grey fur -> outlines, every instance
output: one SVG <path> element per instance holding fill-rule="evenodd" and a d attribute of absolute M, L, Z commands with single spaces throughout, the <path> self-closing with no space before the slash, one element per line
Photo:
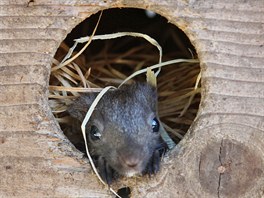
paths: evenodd
<path fill-rule="evenodd" d="M 150 160 L 161 143 L 160 132 L 153 132 L 152 127 L 152 122 L 153 118 L 157 117 L 157 96 L 156 89 L 147 83 L 135 83 L 130 85 L 125 85 L 118 89 L 109 91 L 104 95 L 96 107 L 88 124 L 87 128 L 89 132 L 92 125 L 96 126 L 101 134 L 101 140 L 93 141 L 88 132 L 89 142 L 89 147 L 91 150 L 93 155 L 99 156 L 100 160 L 104 159 L 107 167 L 109 166 L 117 172 L 122 175 L 130 176 L 136 174 L 140 174 L 147 170 L 149 165 L 155 169 L 149 172 L 153 173 L 157 172 L 159 168 L 159 159 Z M 88 93 L 81 96 L 69 107 L 68 111 L 72 117 L 76 118 L 82 122 L 90 106 L 97 94 L 95 93 Z M 107 173 L 100 173 L 109 184 L 112 178 L 108 178 Z M 150 164 L 150 161 L 154 161 L 156 164 Z M 154 157 L 157 158 L 157 153 Z"/>

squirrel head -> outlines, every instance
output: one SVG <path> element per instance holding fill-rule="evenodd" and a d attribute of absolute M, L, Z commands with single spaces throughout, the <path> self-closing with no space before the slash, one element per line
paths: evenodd
<path fill-rule="evenodd" d="M 159 120 L 157 113 L 157 93 L 155 88 L 147 83 L 136 83 L 129 85 L 125 85 L 115 90 L 108 91 L 101 99 L 97 105 L 86 127 L 89 147 L 91 151 L 92 155 L 96 155 L 104 158 L 107 163 L 116 171 L 121 175 L 132 176 L 136 174 L 141 174 L 145 169 L 149 161 L 160 142 Z M 81 96 L 69 107 L 68 111 L 72 117 L 76 118 L 82 122 L 90 106 L 98 93 L 88 93 Z"/>

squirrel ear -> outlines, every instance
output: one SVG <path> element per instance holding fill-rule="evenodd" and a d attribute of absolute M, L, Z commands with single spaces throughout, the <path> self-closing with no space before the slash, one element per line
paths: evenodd
<path fill-rule="evenodd" d="M 80 97 L 73 101 L 73 103 L 69 106 L 67 110 L 71 116 L 79 120 L 79 121 L 83 121 L 84 118 L 87 112 L 96 96 L 95 94 L 83 94 L 85 95 L 81 95 Z"/>
<path fill-rule="evenodd" d="M 151 105 L 152 105 L 151 107 L 155 112 L 157 109 L 157 103 L 158 97 L 157 99 L 158 95 L 157 92 L 157 88 L 149 84 L 148 85 L 148 92 L 146 92 L 147 94 L 147 96 L 146 96 Z"/>
<path fill-rule="evenodd" d="M 148 83 L 141 83 L 136 85 L 136 90 L 138 94 L 138 98 L 141 100 L 145 100 L 147 103 L 147 104 L 151 105 L 151 109 L 154 111 L 156 111 L 157 107 L 157 88 L 152 85 Z"/>

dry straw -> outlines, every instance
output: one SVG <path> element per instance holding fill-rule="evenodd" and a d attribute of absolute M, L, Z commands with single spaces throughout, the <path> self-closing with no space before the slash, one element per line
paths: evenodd
<path fill-rule="evenodd" d="M 89 154 L 86 140 L 85 127 L 94 108 L 104 93 L 115 86 L 119 86 L 132 80 L 140 74 L 146 73 L 148 69 L 143 65 L 153 65 L 148 67 L 150 70 L 166 66 L 157 79 L 152 77 L 152 81 L 158 81 L 157 85 L 159 93 L 159 115 L 164 124 L 162 125 L 170 134 L 175 141 L 179 141 L 184 135 L 195 117 L 200 99 L 197 95 L 200 91 L 199 84 L 200 80 L 199 65 L 198 61 L 194 59 L 175 59 L 162 62 L 162 49 L 156 41 L 147 35 L 138 33 L 124 32 L 106 35 L 94 35 L 96 27 L 91 37 L 87 37 L 76 39 L 73 48 L 68 48 L 63 42 L 58 50 L 52 65 L 49 91 L 50 91 L 49 99 L 50 105 L 55 116 L 58 121 L 65 130 L 71 121 L 66 111 L 67 107 L 82 92 L 100 92 L 88 112 L 81 126 L 82 130 L 88 157 L 95 172 L 102 183 L 104 183 L 97 172 Z M 124 53 L 113 53 L 104 49 L 96 55 L 87 60 L 82 53 L 89 45 L 93 40 L 106 39 L 112 39 L 124 36 L 142 37 L 147 40 L 159 50 L 159 63 L 155 65 L 156 57 L 158 56 L 153 56 L 153 49 L 147 45 L 143 47 L 136 46 Z M 78 43 L 87 43 L 79 52 L 75 52 L 74 50 Z M 132 74 L 127 72 L 127 70 L 133 70 Z M 155 73 L 157 77 L 160 70 Z M 110 188 L 115 195 L 117 193 Z M 141 79 L 146 78 L 141 75 Z M 110 45 L 105 48 L 111 48 Z M 106 58 L 106 50 L 107 52 L 107 61 Z M 110 84 L 113 86 L 105 86 Z M 169 59 L 169 57 L 164 58 Z"/>

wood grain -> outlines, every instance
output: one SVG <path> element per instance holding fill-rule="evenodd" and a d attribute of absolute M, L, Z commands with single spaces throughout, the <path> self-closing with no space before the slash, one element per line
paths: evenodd
<path fill-rule="evenodd" d="M 264 107 L 264 14 L 264 3 L 260 0 L 211 1 L 207 0 L 168 0 L 164 1 L 152 0 L 141 1 L 121 0 L 117 1 L 81 0 L 1 0 L 0 5 L 0 173 L 0 197 L 112 197 L 107 188 L 102 186 L 91 171 L 88 163 L 63 135 L 49 109 L 47 98 L 49 77 L 51 60 L 59 44 L 78 23 L 100 10 L 115 7 L 124 7 L 147 8 L 160 14 L 184 31 L 196 48 L 201 62 L 202 76 L 202 99 L 198 115 L 185 139 L 179 145 L 163 162 L 162 171 L 154 178 L 125 179 L 114 185 L 115 190 L 128 184 L 132 189 L 132 197 L 235 197 L 263 197 L 264 175 Z M 223 172 L 218 170 L 229 170 Z"/>

